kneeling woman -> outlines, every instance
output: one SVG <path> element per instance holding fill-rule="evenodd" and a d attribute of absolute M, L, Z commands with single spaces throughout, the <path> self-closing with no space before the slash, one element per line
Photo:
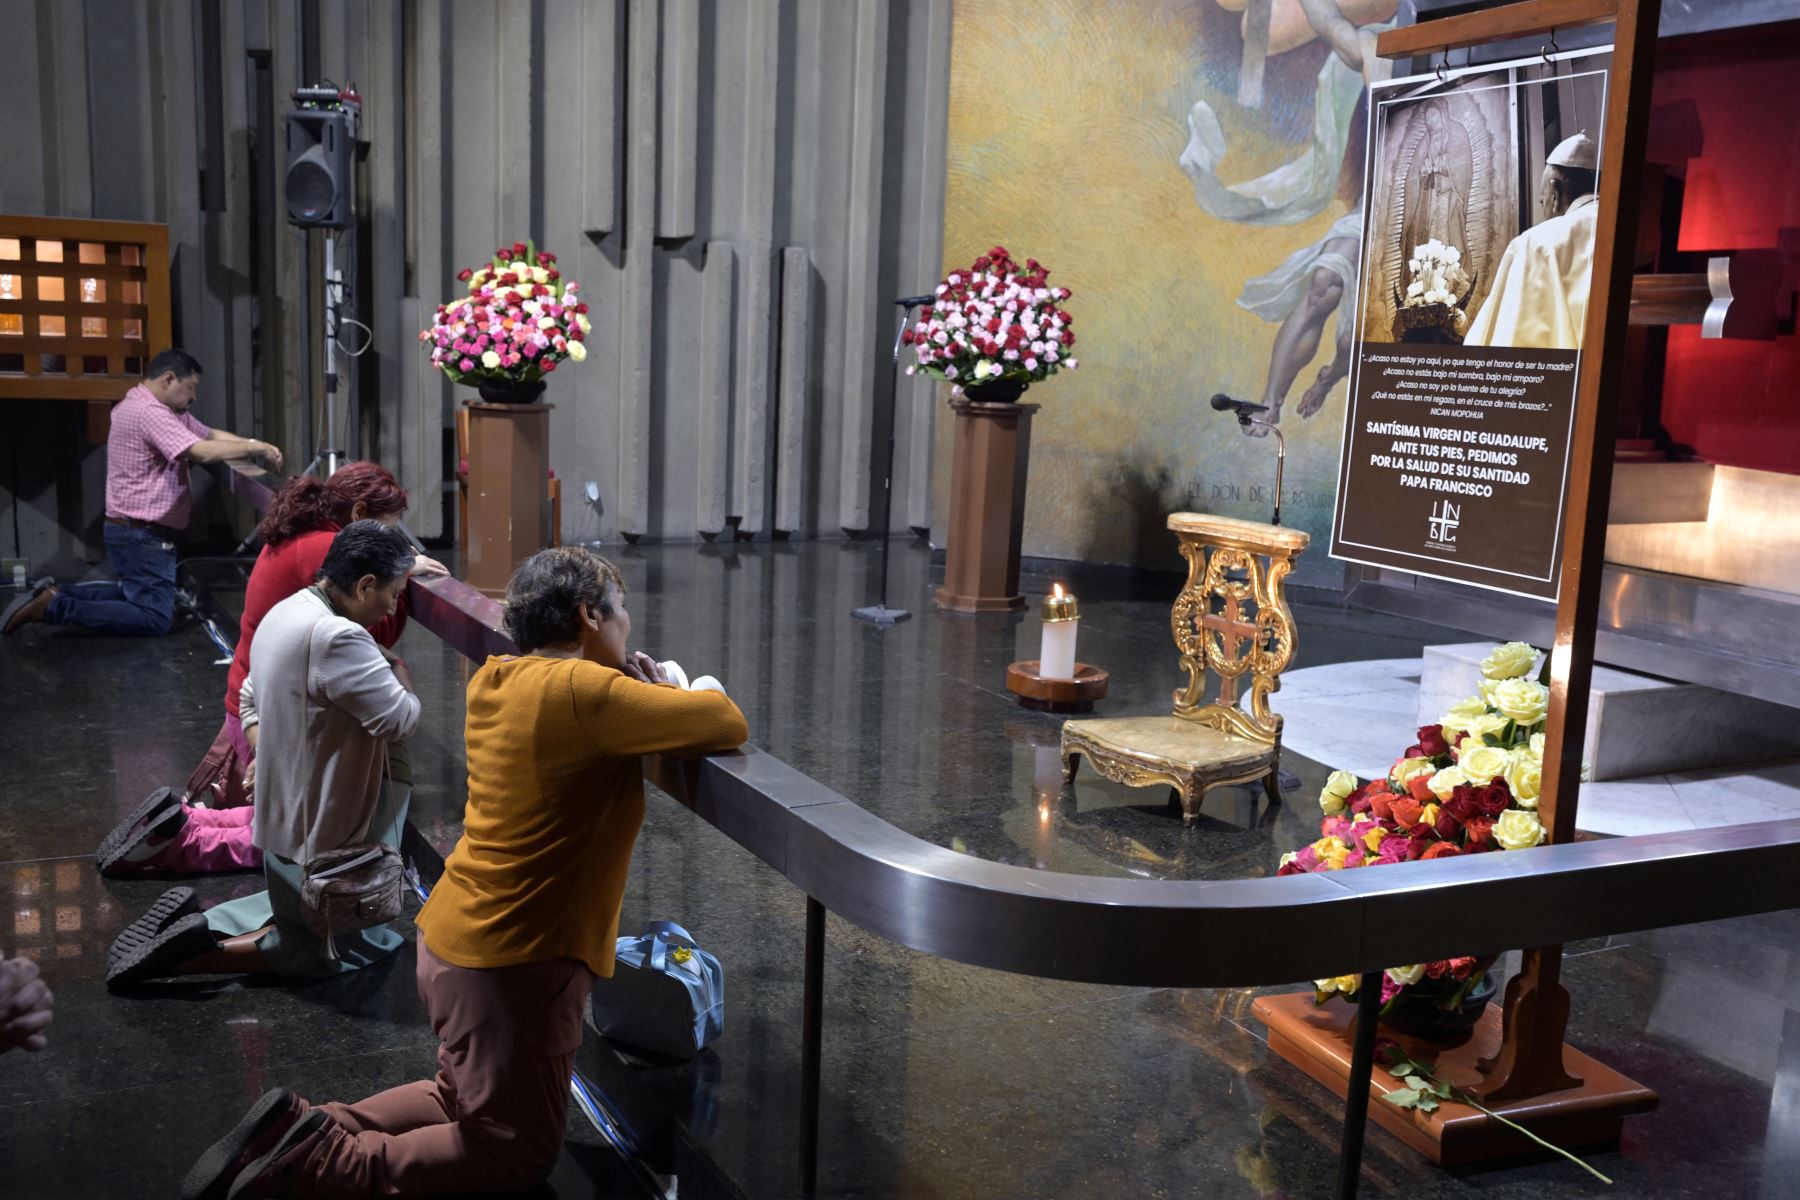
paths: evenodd
<path fill-rule="evenodd" d="M 618 570 L 583 548 L 540 551 L 525 563 L 509 583 L 504 621 L 521 654 L 492 658 L 472 677 L 465 700 L 468 796 L 463 835 L 418 920 L 417 979 L 440 1041 L 437 1078 L 392 1089 L 356 1104 L 311 1105 L 283 1089 L 270 1092 L 195 1166 L 185 1195 L 419 1196 L 526 1187 L 548 1175 L 561 1147 L 574 1053 L 580 1043 L 582 1008 L 595 976 L 611 976 L 627 868 L 644 812 L 642 755 L 718 753 L 741 745 L 748 733 L 741 711 L 720 692 L 686 692 L 662 683 L 652 658 L 626 652 L 630 623 Z"/>
<path fill-rule="evenodd" d="M 418 722 L 421 707 L 404 664 L 386 657 L 366 628 L 393 612 L 415 558 L 405 534 L 377 520 L 360 520 L 335 535 L 315 583 L 275 605 L 262 620 L 251 648 L 244 724 L 259 727 L 253 835 L 263 854 L 267 891 L 216 906 L 200 917 L 191 889 L 177 888 L 119 936 L 109 957 L 108 986 L 175 974 L 247 972 L 319 977 L 367 965 L 398 950 L 404 939 L 385 925 L 334 938 L 335 955 L 305 923 L 300 902 L 304 863 L 318 855 L 351 845 L 379 842 L 398 848 L 410 797 L 410 778 L 400 768 L 405 756 L 394 752 Z"/>

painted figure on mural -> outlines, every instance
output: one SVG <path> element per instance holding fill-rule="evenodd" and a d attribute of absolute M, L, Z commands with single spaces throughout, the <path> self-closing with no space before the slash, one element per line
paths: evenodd
<path fill-rule="evenodd" d="M 1227 186 L 1216 172 L 1228 149 L 1217 115 L 1205 101 L 1197 102 L 1189 114 L 1190 141 L 1180 160 L 1204 212 L 1221 219 L 1252 225 L 1300 224 L 1323 212 L 1333 197 L 1351 145 L 1352 126 L 1369 84 L 1392 77 L 1392 64 L 1374 53 L 1378 33 L 1415 19 L 1412 0 L 1271 0 L 1267 53 L 1280 53 L 1319 36 L 1333 48 L 1316 81 L 1312 141 L 1299 157 L 1256 179 Z M 1351 360 L 1363 199 L 1358 193 L 1350 210 L 1337 219 L 1317 242 L 1297 250 L 1271 272 L 1246 281 L 1237 303 L 1278 327 L 1261 399 L 1276 422 L 1292 385 L 1318 351 L 1326 323 L 1335 316 L 1333 356 L 1303 393 L 1297 407 L 1303 418 L 1320 412 L 1332 388 L 1348 374 Z M 1217 0 L 1227 10 L 1245 9 L 1247 0 Z M 1254 437 L 1265 433 L 1256 426 L 1243 427 Z"/>

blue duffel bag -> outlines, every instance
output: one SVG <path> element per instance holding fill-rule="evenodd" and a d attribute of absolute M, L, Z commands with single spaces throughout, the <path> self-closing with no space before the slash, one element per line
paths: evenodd
<path fill-rule="evenodd" d="M 640 935 L 618 937 L 613 977 L 596 981 L 590 997 L 590 1021 L 600 1034 L 623 1045 L 671 1058 L 689 1059 L 721 1035 L 724 1017 L 724 971 L 717 957 L 700 949 L 688 931 L 669 921 L 648 921 Z"/>

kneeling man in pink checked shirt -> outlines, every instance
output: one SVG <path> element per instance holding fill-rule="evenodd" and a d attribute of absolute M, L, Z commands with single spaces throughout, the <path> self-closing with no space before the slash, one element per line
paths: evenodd
<path fill-rule="evenodd" d="M 186 351 L 172 347 L 151 358 L 143 383 L 133 387 L 112 411 L 108 445 L 104 540 L 117 582 L 99 581 L 58 588 L 52 579 L 38 580 L 0 616 L 0 630 L 7 634 L 33 621 L 80 626 L 98 633 L 125 636 L 158 636 L 169 632 L 173 617 L 176 575 L 175 535 L 187 526 L 190 506 L 189 465 L 257 455 L 277 470 L 283 460 L 275 445 L 206 426 L 189 413 L 202 375 L 199 362 Z"/>

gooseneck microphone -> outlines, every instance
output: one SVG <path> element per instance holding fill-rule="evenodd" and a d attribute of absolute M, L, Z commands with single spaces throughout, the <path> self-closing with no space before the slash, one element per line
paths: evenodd
<path fill-rule="evenodd" d="M 904 308 L 910 308 L 928 305 L 935 303 L 937 297 L 933 294 L 898 298 L 894 303 Z"/>

